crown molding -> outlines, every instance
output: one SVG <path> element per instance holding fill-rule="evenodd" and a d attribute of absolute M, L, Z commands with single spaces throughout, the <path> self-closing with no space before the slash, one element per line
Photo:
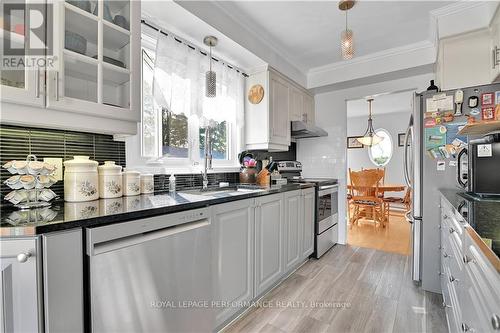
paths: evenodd
<path fill-rule="evenodd" d="M 397 71 L 405 70 L 426 65 L 433 64 L 436 58 L 436 45 L 428 40 L 424 41 L 382 51 L 359 57 L 346 61 L 337 62 L 323 66 L 313 68 L 307 72 L 308 84 L 307 89 L 316 88 L 322 86 L 335 84 L 340 82 L 379 75 Z"/>
<path fill-rule="evenodd" d="M 348 67 L 377 60 L 391 56 L 394 56 L 406 54 L 416 51 L 433 47 L 433 43 L 428 40 L 423 41 L 398 47 L 361 56 L 348 60 L 331 63 L 326 65 L 312 68 L 308 71 L 308 75 L 326 71 L 330 70 L 334 70 Z"/>

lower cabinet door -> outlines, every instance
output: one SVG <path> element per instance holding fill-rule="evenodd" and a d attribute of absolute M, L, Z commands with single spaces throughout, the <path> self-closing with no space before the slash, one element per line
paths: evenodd
<path fill-rule="evenodd" d="M 214 296 L 216 313 L 216 326 L 218 327 L 232 316 L 245 307 L 245 302 L 251 301 L 253 297 L 254 259 L 254 199 L 251 199 L 213 206 L 212 216 L 213 238 L 213 258 L 214 262 L 213 267 L 215 275 Z"/>
<path fill-rule="evenodd" d="M 283 211 L 283 197 L 280 193 L 274 195 L 264 196 L 256 199 L 255 238 L 255 252 L 256 256 L 255 261 L 255 296 L 258 296 L 278 281 L 283 276 L 283 257 L 282 253 L 284 216 Z"/>
<path fill-rule="evenodd" d="M 314 188 L 309 188 L 311 189 L 302 190 L 301 204 L 301 213 L 302 217 L 301 221 L 302 231 L 302 238 L 301 255 L 303 259 L 307 258 L 313 253 L 314 249 L 314 234 L 315 212 L 315 192 Z"/>
<path fill-rule="evenodd" d="M 284 221 L 284 251 L 283 251 L 285 259 L 285 273 L 291 270 L 300 262 L 301 256 L 301 245 L 303 229 L 302 226 L 303 219 L 301 215 L 301 198 L 300 191 L 293 191 L 284 193 L 284 208 L 285 212 Z"/>
<path fill-rule="evenodd" d="M 1 264 L 0 285 L 0 332 L 42 332 L 42 301 L 40 267 L 40 247 L 38 238 L 22 238 L 17 239 L 0 239 Z"/>

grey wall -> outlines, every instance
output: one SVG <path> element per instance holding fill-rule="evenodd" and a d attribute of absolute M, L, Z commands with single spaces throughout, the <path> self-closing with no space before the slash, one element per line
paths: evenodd
<path fill-rule="evenodd" d="M 391 134 L 393 145 L 393 155 L 386 167 L 386 183 L 405 184 L 402 164 L 403 162 L 403 147 L 398 147 L 398 133 L 404 133 L 407 127 L 410 116 L 410 110 L 406 110 L 398 113 L 391 113 L 378 115 L 374 115 L 373 119 L 374 129 L 382 128 L 386 130 Z M 375 168 L 376 166 L 370 160 L 368 152 L 368 148 L 362 148 L 358 149 L 347 149 L 347 166 L 353 170 L 359 170 L 362 168 Z M 353 117 L 347 119 L 347 136 L 357 136 L 361 135 L 366 131 L 367 121 L 367 117 Z M 391 193 L 391 196 L 401 196 L 404 194 Z M 346 111 L 349 113 L 349 109 Z"/>

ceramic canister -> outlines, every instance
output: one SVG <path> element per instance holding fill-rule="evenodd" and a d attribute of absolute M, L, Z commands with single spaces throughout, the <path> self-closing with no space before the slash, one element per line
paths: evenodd
<path fill-rule="evenodd" d="M 64 174 L 64 195 L 65 201 L 74 202 L 79 202 L 95 200 L 99 198 L 98 183 L 98 173 L 97 169 L 98 163 L 97 161 L 90 160 L 88 156 L 74 156 L 74 159 L 64 162 L 65 171 Z"/>
<path fill-rule="evenodd" d="M 99 180 L 99 198 L 116 198 L 122 196 L 122 188 L 123 184 L 122 179 L 122 166 L 116 165 L 114 161 L 105 161 L 103 165 L 98 166 Z"/>
<path fill-rule="evenodd" d="M 127 171 L 123 172 L 123 195 L 128 196 L 139 195 L 140 193 L 140 172 L 134 171 Z"/>
<path fill-rule="evenodd" d="M 142 174 L 140 175 L 141 187 L 141 194 L 149 194 L 154 193 L 154 178 L 153 174 Z"/>

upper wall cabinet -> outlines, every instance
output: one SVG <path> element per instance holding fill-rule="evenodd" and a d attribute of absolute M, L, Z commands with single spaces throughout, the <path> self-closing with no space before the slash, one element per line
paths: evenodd
<path fill-rule="evenodd" d="M 125 125 L 122 132 L 119 127 L 112 130 L 118 134 L 134 134 L 135 123 L 140 120 L 140 2 L 129 0 L 69 1 L 47 0 L 53 14 L 46 16 L 50 21 L 45 24 L 48 45 L 52 45 L 52 53 L 46 55 L 47 63 L 52 64 L 46 68 L 37 68 L 24 75 L 17 74 L 18 79 L 24 77 L 25 85 L 23 90 L 22 83 L 15 83 L 18 90 L 10 89 L 2 97 L 2 102 L 31 105 L 45 107 L 43 111 L 33 109 L 37 123 L 32 125 L 40 125 L 40 118 L 50 119 L 49 114 L 76 113 L 82 118 L 98 124 L 117 120 Z M 5 81 L 2 76 L 2 86 L 14 80 Z M 23 119 L 26 125 L 31 125 L 29 119 Z M 7 120 L 16 123 L 16 118 Z M 28 98 L 21 98 L 24 92 Z M 88 130 L 88 124 L 83 130 Z"/>
<path fill-rule="evenodd" d="M 274 151 L 287 151 L 291 141 L 291 127 L 290 122 L 295 120 L 302 121 L 309 123 L 314 123 L 314 99 L 307 91 L 273 69 L 271 68 L 250 75 L 246 81 L 246 90 L 249 94 L 249 98 L 246 99 L 245 106 L 245 140 L 247 149 L 258 149 Z M 262 100 L 259 98 L 259 84 L 263 90 Z"/>
<path fill-rule="evenodd" d="M 438 84 L 442 90 L 447 90 L 479 85 L 488 84 L 494 82 L 500 82 L 500 10 L 498 10 L 489 28 L 475 31 L 440 40 L 439 46 L 437 68 L 437 74 Z"/>

